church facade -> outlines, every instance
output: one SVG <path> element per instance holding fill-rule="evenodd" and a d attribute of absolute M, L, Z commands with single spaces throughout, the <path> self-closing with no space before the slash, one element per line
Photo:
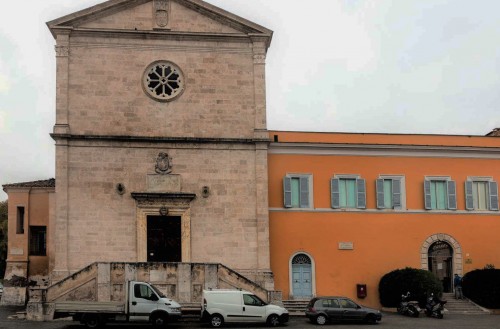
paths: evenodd
<path fill-rule="evenodd" d="M 54 278 L 64 277 L 93 261 L 123 261 L 222 262 L 263 282 L 270 271 L 268 236 L 267 185 L 267 139 L 265 111 L 265 86 L 264 61 L 272 36 L 271 31 L 201 1 L 128 1 L 107 2 L 47 23 L 56 41 L 57 71 L 57 97 L 56 120 L 52 136 L 56 143 L 56 217 Z M 166 245 L 173 251 L 165 255 L 153 250 Z"/>

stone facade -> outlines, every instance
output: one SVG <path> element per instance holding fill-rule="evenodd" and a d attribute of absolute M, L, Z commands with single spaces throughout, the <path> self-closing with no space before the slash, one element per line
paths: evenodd
<path fill-rule="evenodd" d="M 56 40 L 57 72 L 56 122 L 52 136 L 56 142 L 56 180 L 55 267 L 51 278 L 56 281 L 96 261 L 146 261 L 146 219 L 148 215 L 158 215 L 163 206 L 171 216 L 180 216 L 182 221 L 182 262 L 217 262 L 252 275 L 253 279 L 272 289 L 273 285 L 270 269 L 267 199 L 267 154 L 268 140 L 265 117 L 265 56 L 272 35 L 271 31 L 201 1 L 194 0 L 144 1 L 110 1 L 47 23 Z M 146 95 L 143 84 L 145 68 L 159 59 L 179 66 L 184 76 L 184 93 L 170 101 L 159 102 Z M 171 160 L 171 173 L 176 181 L 170 184 L 154 171 L 159 153 L 167 153 Z M 158 12 L 156 8 L 167 8 L 166 12 Z"/>

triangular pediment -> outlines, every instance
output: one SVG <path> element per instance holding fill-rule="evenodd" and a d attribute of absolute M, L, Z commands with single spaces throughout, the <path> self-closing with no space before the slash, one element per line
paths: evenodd
<path fill-rule="evenodd" d="M 49 22 L 47 24 L 55 36 L 60 29 L 82 29 L 116 31 L 155 31 L 192 33 L 241 34 L 263 35 L 272 36 L 272 31 L 229 12 L 200 0 L 111 0 Z"/>

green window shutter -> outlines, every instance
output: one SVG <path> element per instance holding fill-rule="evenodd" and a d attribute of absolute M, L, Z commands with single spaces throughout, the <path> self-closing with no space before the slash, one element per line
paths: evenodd
<path fill-rule="evenodd" d="M 465 183 L 465 187 L 466 205 L 466 210 L 474 210 L 474 206 L 473 189 L 473 182 L 471 181 L 466 181 Z"/>
<path fill-rule="evenodd" d="M 357 195 L 357 208 L 364 209 L 366 208 L 366 184 L 364 179 L 356 179 Z"/>
<path fill-rule="evenodd" d="M 309 177 L 300 177 L 300 208 L 309 208 Z"/>
<path fill-rule="evenodd" d="M 401 198 L 401 180 L 399 179 L 393 179 L 392 182 L 392 186 L 393 196 L 392 194 L 393 201 L 393 205 L 394 209 L 401 209 L 402 205 Z"/>
<path fill-rule="evenodd" d="M 498 190 L 498 186 L 497 182 L 493 181 L 490 181 L 489 184 L 489 209 L 493 211 L 498 211 L 499 209 Z"/>
<path fill-rule="evenodd" d="M 384 180 L 382 179 L 377 179 L 376 182 L 376 190 L 377 204 L 377 208 L 379 209 L 383 209 L 385 208 L 384 201 Z"/>
<path fill-rule="evenodd" d="M 284 198 L 284 207 L 287 208 L 291 208 L 292 206 L 292 199 L 291 182 L 291 178 L 286 176 L 285 176 L 283 180 Z"/>
<path fill-rule="evenodd" d="M 340 180 L 338 179 L 331 179 L 331 204 L 332 208 L 336 209 L 340 208 L 340 195 L 339 186 Z"/>
<path fill-rule="evenodd" d="M 448 202 L 448 206 L 447 208 L 451 210 L 455 210 L 457 209 L 456 190 L 456 185 L 455 181 L 450 180 L 448 181 L 447 182 L 447 192 Z"/>
<path fill-rule="evenodd" d="M 431 181 L 425 180 L 424 183 L 424 195 L 425 205 L 425 209 L 430 210 L 432 209 L 431 194 Z"/>

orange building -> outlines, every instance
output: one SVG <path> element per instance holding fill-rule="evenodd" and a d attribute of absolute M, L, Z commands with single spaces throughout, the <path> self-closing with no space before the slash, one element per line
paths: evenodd
<path fill-rule="evenodd" d="M 483 136 L 415 135 L 287 132 L 270 131 L 271 143 L 268 156 L 271 266 L 275 277 L 275 289 L 283 291 L 283 299 L 298 299 L 318 295 L 345 295 L 371 306 L 379 306 L 378 283 L 383 275 L 395 269 L 409 267 L 432 270 L 440 279 L 446 291 L 453 291 L 451 279 L 454 273 L 462 274 L 490 263 L 500 267 L 500 219 L 497 183 L 500 179 L 500 138 Z M 358 294 L 367 293 L 366 298 L 358 298 Z"/>
<path fill-rule="evenodd" d="M 53 267 L 53 250 L 54 208 L 55 179 L 43 180 L 3 185 L 3 189 L 8 195 L 8 251 L 6 268 L 4 293 L 1 301 L 1 305 L 24 305 L 27 294 L 27 280 L 33 280 L 43 282 Z"/>

